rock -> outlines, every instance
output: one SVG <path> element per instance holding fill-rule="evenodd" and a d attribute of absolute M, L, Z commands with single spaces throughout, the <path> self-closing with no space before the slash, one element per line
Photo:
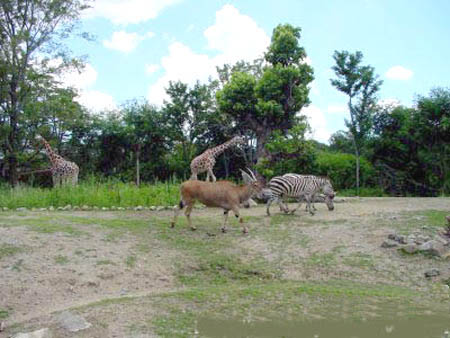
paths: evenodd
<path fill-rule="evenodd" d="M 3 211 L 7 211 L 10 209 L 7 207 L 3 207 L 2 209 Z"/>
<path fill-rule="evenodd" d="M 59 207 L 58 206 L 57 211 L 63 211 L 64 210 L 63 207 Z"/>
<path fill-rule="evenodd" d="M 47 208 L 39 208 L 38 211 L 47 211 Z"/>
<path fill-rule="evenodd" d="M 449 250 L 449 249 L 444 246 L 444 244 L 436 240 L 431 240 L 419 246 L 418 249 L 421 253 L 428 254 L 432 256 L 442 257 L 446 255 Z"/>
<path fill-rule="evenodd" d="M 94 211 L 98 211 L 100 209 L 96 206 L 94 206 L 93 209 Z"/>
<path fill-rule="evenodd" d="M 67 211 L 72 209 L 72 205 L 69 204 L 64 207 L 63 208 L 64 211 Z"/>
<path fill-rule="evenodd" d="M 424 273 L 426 275 L 424 276 L 428 278 L 440 275 L 440 271 L 438 269 L 434 268 L 430 270 L 429 270 Z"/>
<path fill-rule="evenodd" d="M 27 211 L 28 209 L 24 207 L 20 207 L 15 210 L 21 212 L 23 211 Z"/>
<path fill-rule="evenodd" d="M 117 208 L 116 206 L 111 206 L 111 208 L 110 209 L 114 211 L 118 209 Z"/>
<path fill-rule="evenodd" d="M 406 239 L 405 236 L 401 235 L 393 234 L 389 234 L 388 237 L 388 239 L 395 241 L 401 244 L 408 244 Z"/>
<path fill-rule="evenodd" d="M 87 211 L 91 209 L 88 205 L 84 205 L 80 208 L 82 209 L 80 210 Z"/>
<path fill-rule="evenodd" d="M 122 211 L 124 211 L 126 209 L 122 207 L 118 207 L 117 210 Z"/>
<path fill-rule="evenodd" d="M 142 211 L 143 210 L 143 206 L 139 206 L 141 205 L 138 206 L 133 209 L 136 211 Z"/>
<path fill-rule="evenodd" d="M 92 324 L 88 322 L 82 317 L 69 311 L 65 311 L 61 313 L 56 318 L 59 323 L 61 327 L 71 332 L 76 332 L 89 328 Z"/>
<path fill-rule="evenodd" d="M 417 246 L 414 244 L 408 244 L 401 248 L 402 251 L 409 254 L 413 254 L 418 252 L 419 251 Z"/>
<path fill-rule="evenodd" d="M 450 223 L 450 215 L 448 215 L 447 217 L 446 215 L 446 219 L 448 223 L 449 225 Z"/>
<path fill-rule="evenodd" d="M 150 206 L 150 210 L 152 211 L 156 211 L 157 207 L 156 209 L 156 206 Z"/>
<path fill-rule="evenodd" d="M 44 328 L 39 330 L 27 333 L 18 333 L 12 336 L 12 338 L 50 338 L 53 336 L 48 328 Z"/>
<path fill-rule="evenodd" d="M 163 206 L 158 206 L 157 208 L 156 206 L 156 211 L 161 211 L 165 209 L 165 207 Z"/>
<path fill-rule="evenodd" d="M 101 210 L 104 211 L 109 211 L 109 208 L 107 207 L 102 207 Z"/>
<path fill-rule="evenodd" d="M 51 206 L 47 209 L 50 211 L 54 211 L 55 210 L 54 206 Z"/>
<path fill-rule="evenodd" d="M 390 248 L 397 247 L 398 245 L 398 243 L 394 241 L 390 240 L 388 240 L 384 241 L 381 245 L 382 248 Z"/>
<path fill-rule="evenodd" d="M 79 206 L 75 205 L 73 208 L 74 211 L 78 211 L 81 210 Z"/>

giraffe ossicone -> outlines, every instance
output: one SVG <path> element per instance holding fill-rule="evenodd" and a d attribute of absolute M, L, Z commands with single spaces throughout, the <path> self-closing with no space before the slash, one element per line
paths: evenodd
<path fill-rule="evenodd" d="M 49 143 L 40 135 L 36 135 L 35 139 L 38 141 L 43 143 L 48 157 L 49 157 L 52 166 L 50 170 L 52 174 L 53 186 L 61 186 L 67 184 L 76 185 L 78 181 L 79 168 L 77 164 L 73 162 L 69 161 L 65 159 L 61 156 L 56 153 L 51 147 Z"/>
<path fill-rule="evenodd" d="M 235 136 L 230 140 L 222 144 L 212 148 L 208 149 L 204 152 L 193 159 L 190 166 L 191 170 L 191 180 L 196 180 L 198 175 L 204 172 L 207 172 L 206 181 L 213 180 L 211 181 L 216 181 L 216 178 L 213 172 L 213 168 L 216 162 L 216 157 L 223 152 L 228 148 L 238 144 L 245 144 L 245 138 L 241 136 Z"/>

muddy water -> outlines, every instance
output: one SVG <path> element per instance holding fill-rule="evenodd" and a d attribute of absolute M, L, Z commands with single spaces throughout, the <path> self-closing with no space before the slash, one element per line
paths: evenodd
<path fill-rule="evenodd" d="M 251 322 L 240 320 L 221 320 L 209 318 L 203 318 L 199 319 L 197 329 L 200 337 L 216 338 L 263 337 L 277 337 L 292 338 L 296 337 L 307 338 L 379 338 L 387 337 L 392 338 L 450 338 L 450 313 L 448 317 L 427 315 L 415 318 L 383 319 L 375 319 L 364 321 L 328 321 L 322 320 L 302 322 L 287 321 L 289 322 L 275 321 Z"/>

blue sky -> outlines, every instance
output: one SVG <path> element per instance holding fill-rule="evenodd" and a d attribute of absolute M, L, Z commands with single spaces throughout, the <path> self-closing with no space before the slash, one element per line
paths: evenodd
<path fill-rule="evenodd" d="M 82 74 L 70 74 L 66 80 L 80 90 L 79 101 L 94 111 L 113 109 L 131 99 L 144 98 L 155 104 L 161 104 L 164 97 L 164 89 L 169 80 L 179 80 L 191 84 L 198 80 L 205 82 L 209 76 L 215 76 L 215 66 L 235 62 L 241 59 L 249 61 L 263 54 L 269 44 L 273 28 L 280 23 L 288 23 L 302 28 L 300 44 L 304 46 L 315 75 L 310 94 L 311 104 L 301 112 L 308 116 L 313 130 L 312 137 L 325 143 L 332 133 L 344 128 L 344 120 L 348 115 L 346 108 L 346 97 L 331 86 L 334 50 L 362 51 L 365 64 L 370 64 L 384 82 L 379 95 L 383 102 L 399 101 L 403 105 L 412 106 L 417 95 L 427 95 L 434 86 L 450 87 L 450 45 L 447 40 L 450 35 L 450 0 L 347 0 L 343 1 L 259 0 L 222 1 L 204 0 L 97 0 L 83 17 L 81 29 L 96 36 L 95 43 L 73 39 L 68 44 L 76 55 L 87 55 L 87 65 Z"/>

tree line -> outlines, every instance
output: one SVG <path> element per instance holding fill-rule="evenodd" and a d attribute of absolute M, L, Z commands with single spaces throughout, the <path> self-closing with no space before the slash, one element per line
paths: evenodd
<path fill-rule="evenodd" d="M 328 145 L 307 139 L 308 125 L 306 118 L 298 112 L 309 103 L 309 86 L 314 78 L 313 68 L 306 63 L 306 50 L 300 45 L 301 29 L 288 24 L 278 25 L 273 31 L 271 42 L 263 58 L 249 62 L 245 61 L 217 68 L 217 79 L 191 86 L 181 82 L 171 82 L 166 90 L 167 98 L 161 106 L 155 106 L 144 100 L 133 99 L 114 111 L 94 115 L 76 101 L 77 90 L 63 86 L 58 76 L 63 70 L 83 67 L 83 60 L 72 56 L 64 44 L 64 39 L 75 33 L 77 20 L 88 2 L 71 0 L 4 0 L 0 7 L 0 178 L 14 186 L 22 180 L 35 184 L 50 184 L 50 178 L 44 174 L 28 175 L 30 171 L 48 168 L 50 163 L 37 147 L 33 136 L 40 134 L 47 138 L 58 153 L 80 165 L 80 176 L 113 177 L 125 181 L 150 181 L 188 178 L 190 174 L 189 163 L 196 155 L 239 134 L 247 139 L 246 145 L 224 153 L 217 162 L 215 171 L 220 178 L 233 176 L 243 167 L 254 167 L 267 178 L 288 172 L 328 175 L 338 189 L 375 188 L 376 191 L 399 195 L 437 195 L 450 193 L 450 178 L 448 172 L 450 157 L 450 89 L 436 88 L 426 96 L 417 96 L 415 107 L 379 106 L 377 94 L 382 84 L 371 65 L 364 65 L 362 52 L 335 51 L 332 85 L 347 95 L 350 115 L 345 130 L 333 134 Z"/>

